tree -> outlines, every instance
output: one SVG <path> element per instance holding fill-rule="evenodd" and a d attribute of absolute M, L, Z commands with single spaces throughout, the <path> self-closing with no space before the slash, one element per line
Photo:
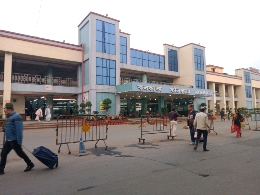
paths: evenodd
<path fill-rule="evenodd" d="M 79 107 L 76 102 L 75 104 L 74 102 L 73 107 L 73 115 L 78 115 L 79 111 L 78 110 Z"/>
<path fill-rule="evenodd" d="M 110 104 L 112 103 L 111 99 L 107 98 L 104 100 L 103 101 L 104 108 L 106 111 L 107 116 L 108 115 L 108 111 L 111 107 Z"/>
<path fill-rule="evenodd" d="M 82 114 L 85 114 L 85 107 L 86 107 L 85 103 L 81 103 L 80 105 L 81 109 L 78 111 Z"/>
<path fill-rule="evenodd" d="M 91 114 L 91 110 L 92 104 L 90 101 L 87 101 L 85 105 L 87 107 L 86 112 L 87 110 L 88 114 Z"/>

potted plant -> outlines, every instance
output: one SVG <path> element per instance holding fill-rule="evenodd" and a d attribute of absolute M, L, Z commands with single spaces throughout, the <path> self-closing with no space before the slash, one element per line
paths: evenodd
<path fill-rule="evenodd" d="M 91 114 L 91 110 L 92 104 L 90 101 L 87 101 L 85 105 L 86 107 L 86 111 L 89 113 L 87 114 Z"/>
<path fill-rule="evenodd" d="M 86 106 L 85 103 L 81 103 L 80 105 L 81 109 L 78 111 L 82 114 L 85 114 L 85 110 Z"/>
<path fill-rule="evenodd" d="M 163 118 L 168 118 L 166 116 L 168 115 L 168 111 L 167 107 L 163 107 L 162 109 L 161 107 L 161 112 L 163 116 Z"/>
<path fill-rule="evenodd" d="M 106 110 L 106 115 L 108 115 L 108 111 L 111 107 L 110 104 L 112 103 L 111 99 L 107 98 L 103 100 L 104 109 Z"/>

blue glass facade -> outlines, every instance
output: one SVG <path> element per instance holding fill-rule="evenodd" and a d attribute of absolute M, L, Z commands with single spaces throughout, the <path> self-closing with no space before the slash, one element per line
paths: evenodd
<path fill-rule="evenodd" d="M 116 84 L 116 61 L 107 59 L 100 58 L 96 58 L 96 84 L 101 85 L 110 85 L 115 86 Z"/>
<path fill-rule="evenodd" d="M 169 71 L 173 71 L 178 72 L 178 55 L 176 50 L 168 49 L 168 61 Z"/>
<path fill-rule="evenodd" d="M 115 25 L 100 20 L 96 20 L 96 51 L 110 54 L 115 54 L 116 52 L 116 48 L 115 43 L 116 45 L 115 36 Z"/>
<path fill-rule="evenodd" d="M 127 38 L 125 37 L 120 36 L 120 61 L 121 63 L 125 63 L 126 65 L 127 61 Z"/>
<path fill-rule="evenodd" d="M 245 83 L 251 83 L 250 73 L 248 72 L 244 72 Z"/>
<path fill-rule="evenodd" d="M 204 75 L 199 74 L 195 74 L 195 80 L 196 88 L 203 89 L 205 89 L 205 79 Z"/>
<path fill-rule="evenodd" d="M 203 50 L 195 48 L 194 49 L 194 56 L 195 70 L 202 71 L 204 71 L 204 57 Z"/>
<path fill-rule="evenodd" d="M 153 54 L 136 50 L 135 49 L 131 49 L 130 52 L 131 60 L 131 64 L 134 65 L 146 67 L 158 69 L 164 70 L 165 68 L 165 64 L 164 66 L 165 60 L 164 56 Z"/>
<path fill-rule="evenodd" d="M 245 90 L 246 98 L 252 98 L 251 86 L 245 86 Z"/>

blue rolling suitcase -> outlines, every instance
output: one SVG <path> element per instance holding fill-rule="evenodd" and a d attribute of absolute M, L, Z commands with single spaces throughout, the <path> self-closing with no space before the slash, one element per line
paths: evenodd
<path fill-rule="evenodd" d="M 55 166 L 57 169 L 58 165 L 58 156 L 50 150 L 47 148 L 43 146 L 39 146 L 41 147 L 36 148 L 32 153 L 35 157 L 45 165 L 51 169 L 53 169 Z"/>

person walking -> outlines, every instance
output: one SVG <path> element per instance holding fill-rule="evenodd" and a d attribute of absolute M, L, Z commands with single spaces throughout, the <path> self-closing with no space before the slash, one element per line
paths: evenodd
<path fill-rule="evenodd" d="M 175 109 L 174 107 L 171 112 L 169 112 L 170 128 L 170 135 L 174 136 L 178 136 L 176 135 L 177 125 L 177 119 L 179 116 L 179 115 Z"/>
<path fill-rule="evenodd" d="M 195 117 L 194 124 L 195 131 L 197 131 L 197 135 L 196 142 L 194 148 L 194 150 L 196 150 L 198 146 L 199 141 L 202 134 L 203 134 L 203 151 L 209 151 L 206 146 L 207 146 L 207 137 L 209 132 L 210 134 L 210 128 L 208 122 L 208 116 L 205 112 L 204 114 L 205 108 L 206 107 L 202 107 L 201 106 L 200 111 Z"/>
<path fill-rule="evenodd" d="M 195 144 L 194 131 L 194 121 L 197 111 L 193 110 L 193 105 L 188 105 L 188 112 L 189 110 L 187 120 L 187 126 L 189 127 L 190 131 L 191 142 L 190 145 L 194 145 Z"/>
<path fill-rule="evenodd" d="M 7 103 L 4 108 L 4 112 L 7 117 L 3 131 L 4 131 L 6 136 L 6 140 L 4 144 L 1 152 L 0 171 L 0 175 L 2 175 L 5 173 L 4 171 L 6 164 L 6 160 L 9 153 L 12 149 L 14 149 L 17 155 L 23 159 L 27 165 L 26 170 L 25 168 L 24 172 L 32 171 L 31 170 L 34 166 L 34 165 L 29 158 L 24 152 L 22 149 L 23 129 L 23 124 L 21 115 L 20 115 L 14 111 L 13 105 L 11 103 Z"/>
<path fill-rule="evenodd" d="M 221 117 L 222 122 L 224 120 L 225 122 L 224 114 L 224 110 L 220 110 L 222 111 L 220 113 Z"/>
<path fill-rule="evenodd" d="M 228 120 L 230 120 L 231 112 L 230 108 L 228 111 Z"/>
<path fill-rule="evenodd" d="M 236 131 L 237 133 L 236 137 L 239 138 L 237 137 L 241 137 L 242 133 L 241 132 L 241 122 L 245 121 L 244 120 L 243 116 L 241 115 L 239 110 L 237 109 L 236 108 L 235 113 L 232 119 L 232 125 Z"/>
<path fill-rule="evenodd" d="M 35 112 L 36 116 L 35 120 L 38 120 L 38 124 L 40 121 L 40 117 L 42 117 L 42 106 L 40 106 L 38 110 Z"/>
<path fill-rule="evenodd" d="M 45 114 L 46 118 L 45 116 L 45 122 L 49 122 L 51 118 L 51 115 L 50 106 L 47 106 L 46 110 L 45 108 Z"/>

